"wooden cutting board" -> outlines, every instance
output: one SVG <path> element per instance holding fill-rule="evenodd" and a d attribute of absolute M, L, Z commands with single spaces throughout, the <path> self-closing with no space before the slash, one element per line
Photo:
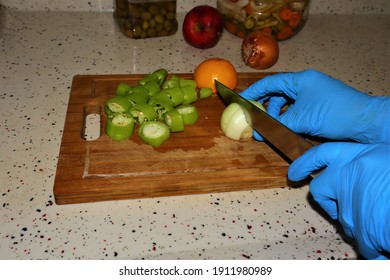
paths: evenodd
<path fill-rule="evenodd" d="M 171 134 L 170 139 L 160 147 L 153 147 L 144 143 L 138 138 L 137 129 L 131 139 L 119 142 L 110 140 L 104 133 L 106 118 L 103 112 L 103 105 L 106 99 L 113 96 L 117 85 L 122 81 L 134 85 L 144 75 L 77 75 L 73 79 L 63 134 L 54 186 L 55 200 L 57 204 L 64 204 L 178 195 L 249 190 L 288 186 L 286 176 L 288 165 L 285 160 L 266 144 L 252 139 L 243 142 L 230 140 L 223 135 L 220 126 L 220 116 L 225 107 L 218 96 L 199 100 L 194 104 L 199 112 L 199 119 L 196 124 L 186 127 L 184 132 Z M 91 112 L 100 112 L 100 138 L 93 141 L 84 140 L 84 125 L 86 117 Z M 249 85 L 268 74 L 264 73 L 239 73 L 237 91 L 241 91 Z M 192 74 L 175 74 L 181 77 L 191 79 Z"/>

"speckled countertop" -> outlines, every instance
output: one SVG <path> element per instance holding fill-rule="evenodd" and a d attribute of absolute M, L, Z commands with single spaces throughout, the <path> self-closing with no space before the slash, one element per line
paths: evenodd
<path fill-rule="evenodd" d="M 336 227 L 310 199 L 307 187 L 296 189 L 285 188 L 251 191 L 116 201 L 59 206 L 54 203 L 53 184 L 72 77 L 79 74 L 147 73 L 163 65 L 171 72 L 192 72 L 198 63 L 206 58 L 216 56 L 229 59 L 240 72 L 254 71 L 242 63 L 239 52 L 241 40 L 226 32 L 218 45 L 214 49 L 200 50 L 188 46 L 183 40 L 180 32 L 173 36 L 146 40 L 131 40 L 121 34 L 115 26 L 111 11 L 71 10 L 48 11 L 30 8 L 38 1 L 30 1 L 29 7 L 16 9 L 10 5 L 15 2 L 3 0 L 0 10 L 0 190 L 0 259 L 313 259 L 357 259 L 353 244 L 344 239 Z M 389 51 L 390 25 L 387 1 L 377 1 L 382 7 L 364 8 L 365 13 L 329 14 L 321 12 L 317 5 L 303 31 L 297 36 L 280 44 L 281 55 L 278 63 L 268 71 L 297 71 L 309 68 L 314 68 L 332 75 L 360 90 L 379 95 L 389 95 Z M 183 13 L 178 13 L 178 20 L 182 23 Z"/>

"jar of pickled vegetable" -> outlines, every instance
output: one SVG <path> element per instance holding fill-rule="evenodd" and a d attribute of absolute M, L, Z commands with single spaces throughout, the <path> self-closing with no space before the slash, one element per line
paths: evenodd
<path fill-rule="evenodd" d="M 127 36 L 131 38 L 138 39 L 167 36 L 175 34 L 178 28 L 178 24 L 176 18 L 176 1 L 170 0 L 115 0 L 115 8 L 114 17 L 121 31 Z"/>
<path fill-rule="evenodd" d="M 277 40 L 281 41 L 290 38 L 299 32 L 303 27 L 308 17 L 310 0 L 217 0 L 217 6 L 223 17 L 225 22 L 225 29 L 239 37 L 243 38 L 252 31 L 261 30 L 273 34 Z"/>

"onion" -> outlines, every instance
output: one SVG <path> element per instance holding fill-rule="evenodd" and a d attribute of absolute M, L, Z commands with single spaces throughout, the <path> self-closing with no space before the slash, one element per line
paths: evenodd
<path fill-rule="evenodd" d="M 242 58 L 247 65 L 253 68 L 258 69 L 266 69 L 271 67 L 277 62 L 279 55 L 279 48 L 278 43 L 274 37 L 270 34 L 260 31 L 254 31 L 247 35 L 243 41 L 241 49 Z"/>
<path fill-rule="evenodd" d="M 223 132 L 225 136 L 233 140 L 243 140 L 248 139 L 252 137 L 253 130 L 247 122 L 246 119 L 245 114 L 241 106 L 236 103 L 232 103 L 226 107 L 222 114 L 221 119 L 220 125 Z M 265 111 L 265 109 L 261 103 L 254 101 L 250 101 L 262 110 Z"/>

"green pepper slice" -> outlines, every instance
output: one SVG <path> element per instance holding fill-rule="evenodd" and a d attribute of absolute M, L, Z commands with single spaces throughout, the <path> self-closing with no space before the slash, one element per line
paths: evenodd
<path fill-rule="evenodd" d="M 132 106 L 133 106 L 137 104 L 141 104 L 146 103 L 148 102 L 149 96 L 141 94 L 134 92 L 130 93 L 125 97 L 131 102 Z"/>
<path fill-rule="evenodd" d="M 175 107 L 183 103 L 184 99 L 184 95 L 181 89 L 182 88 L 177 87 L 173 88 L 170 88 L 164 89 L 160 92 L 169 96 L 173 103 L 174 108 Z"/>
<path fill-rule="evenodd" d="M 160 87 L 165 81 L 168 75 L 168 71 L 165 69 L 161 68 L 154 71 L 153 73 L 145 75 L 138 83 L 138 85 L 144 85 L 149 82 L 157 82 Z"/>
<path fill-rule="evenodd" d="M 131 88 L 132 87 L 128 84 L 124 82 L 120 82 L 117 87 L 116 90 L 115 94 L 119 96 L 123 96 L 127 95 L 127 94 Z"/>
<path fill-rule="evenodd" d="M 147 100 L 146 102 L 148 102 L 150 98 L 149 91 L 145 87 L 141 86 L 134 86 L 136 87 L 132 87 L 129 91 L 128 94 L 132 94 L 135 93 L 133 94 L 137 93 L 136 94 L 144 96 Z"/>
<path fill-rule="evenodd" d="M 134 120 L 132 116 L 130 114 L 126 113 L 117 113 L 107 118 L 106 127 L 106 132 L 107 136 L 116 141 L 124 140 L 127 139 L 133 135 L 134 129 Z"/>
<path fill-rule="evenodd" d="M 167 125 L 169 128 L 171 132 L 180 132 L 184 131 L 184 123 L 182 115 L 175 109 L 167 112 L 164 115 L 164 121 Z"/>
<path fill-rule="evenodd" d="M 177 111 L 182 115 L 183 119 L 185 125 L 191 125 L 195 123 L 198 119 L 199 117 L 198 112 L 195 106 L 191 105 L 181 105 L 176 107 Z"/>
<path fill-rule="evenodd" d="M 159 85 L 156 81 L 149 81 L 142 86 L 147 89 L 149 96 L 151 96 L 151 97 L 155 95 L 161 91 L 161 89 Z"/>
<path fill-rule="evenodd" d="M 156 102 L 161 101 L 162 101 L 171 105 L 172 107 L 173 105 L 173 103 L 171 99 L 168 95 L 161 92 L 151 98 L 148 103 L 151 105 L 154 105 Z"/>
<path fill-rule="evenodd" d="M 156 70 L 151 74 L 154 75 L 157 79 L 157 83 L 160 85 L 158 86 L 162 86 L 162 85 L 165 81 L 168 75 L 168 71 L 165 69 L 161 68 Z"/>
<path fill-rule="evenodd" d="M 180 80 L 176 75 L 172 75 L 171 79 L 166 80 L 161 87 L 163 88 L 161 89 L 173 88 L 180 87 Z"/>
<path fill-rule="evenodd" d="M 179 84 L 180 82 L 180 87 L 188 87 L 188 86 L 194 89 L 198 88 L 197 87 L 197 85 L 195 81 L 196 80 L 192 80 L 186 79 L 181 78 Z"/>
<path fill-rule="evenodd" d="M 105 111 L 107 115 L 110 115 L 114 113 L 119 113 L 128 111 L 131 106 L 132 106 L 130 101 L 126 98 L 122 96 L 114 96 L 106 101 L 105 106 Z"/>
<path fill-rule="evenodd" d="M 174 108 L 171 104 L 171 103 L 163 101 L 164 100 L 157 100 L 150 105 L 152 105 L 154 110 L 156 111 L 157 115 L 157 120 L 163 120 L 163 117 L 164 113 L 165 113 L 174 109 Z"/>
<path fill-rule="evenodd" d="M 130 113 L 134 119 L 137 124 L 143 124 L 144 122 L 156 120 L 157 116 L 156 112 L 150 104 L 144 103 L 142 104 L 137 104 L 130 108 Z"/>
<path fill-rule="evenodd" d="M 195 88 L 191 85 L 187 85 L 187 86 L 181 88 L 184 96 L 184 100 L 182 103 L 183 105 L 187 105 L 192 103 L 196 101 L 198 98 L 197 92 Z"/>
<path fill-rule="evenodd" d="M 200 88 L 199 92 L 199 96 L 201 99 L 208 98 L 212 96 L 212 90 L 211 88 L 203 87 L 201 88 Z"/>
<path fill-rule="evenodd" d="M 157 83 L 158 81 L 157 76 L 152 74 L 148 74 L 144 76 L 138 81 L 138 83 L 137 84 L 142 86 L 149 82 L 155 82 Z"/>
<path fill-rule="evenodd" d="M 150 121 L 142 124 L 139 129 L 138 134 L 141 140 L 150 145 L 155 146 L 159 146 L 161 145 L 169 139 L 170 135 L 170 131 L 168 126 L 164 123 L 157 121 Z"/>

